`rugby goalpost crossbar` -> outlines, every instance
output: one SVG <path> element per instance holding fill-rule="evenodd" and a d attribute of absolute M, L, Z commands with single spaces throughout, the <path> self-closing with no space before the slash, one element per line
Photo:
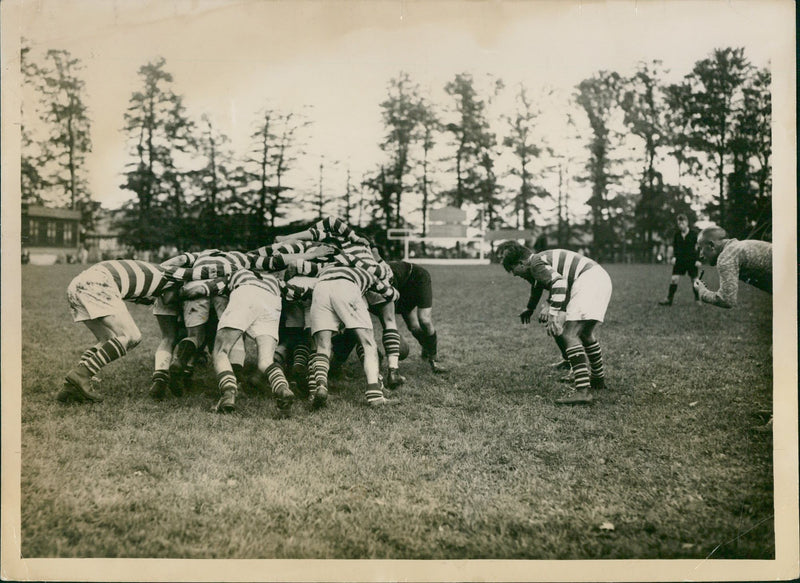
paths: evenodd
<path fill-rule="evenodd" d="M 424 237 L 416 235 L 410 229 L 394 228 L 387 229 L 387 239 L 392 240 L 402 240 L 404 245 L 404 255 L 403 260 L 411 263 L 424 264 L 447 264 L 470 265 L 486 265 L 490 264 L 490 260 L 484 256 L 484 250 L 483 245 L 486 239 L 482 236 L 478 237 L 432 237 L 428 236 Z M 451 243 L 460 242 L 474 242 L 478 243 L 479 256 L 477 259 L 471 258 L 462 259 L 454 258 L 411 258 L 409 255 L 409 244 L 411 241 L 424 243 L 447 242 Z"/>

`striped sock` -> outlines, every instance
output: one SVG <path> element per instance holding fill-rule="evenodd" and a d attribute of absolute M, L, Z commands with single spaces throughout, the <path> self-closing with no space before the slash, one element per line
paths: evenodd
<path fill-rule="evenodd" d="M 399 364 L 400 344 L 401 342 L 400 335 L 397 329 L 388 329 L 383 331 L 382 340 L 383 345 L 387 358 L 389 368 L 397 368 Z"/>
<path fill-rule="evenodd" d="M 311 359 L 310 366 L 311 372 L 310 377 L 314 378 L 315 387 L 328 387 L 328 375 L 330 364 L 330 359 L 328 355 L 320 353 L 315 353 Z"/>
<path fill-rule="evenodd" d="M 88 370 L 92 376 L 98 373 L 101 368 L 111 362 L 125 355 L 127 351 L 120 341 L 115 337 L 105 342 L 97 348 L 95 354 L 87 357 L 86 360 L 81 362 Z"/>
<path fill-rule="evenodd" d="M 368 403 L 380 400 L 384 398 L 384 395 L 380 383 L 374 383 L 372 384 L 368 384 L 366 390 L 365 395 Z"/>
<path fill-rule="evenodd" d="M 236 392 L 237 386 L 237 381 L 235 376 L 232 371 L 223 371 L 217 375 L 219 391 L 223 393 L 229 390 Z"/>
<path fill-rule="evenodd" d="M 273 362 L 265 371 L 265 375 L 274 394 L 276 394 L 279 390 L 284 392 L 289 389 L 289 385 L 284 373 L 279 364 Z"/>
<path fill-rule="evenodd" d="M 94 357 L 97 353 L 98 349 L 98 345 L 89 348 L 82 354 L 80 359 L 80 363 L 85 365 L 86 361 Z"/>
<path fill-rule="evenodd" d="M 308 373 L 307 371 L 311 354 L 310 346 L 304 342 L 301 342 L 296 345 L 293 352 L 292 363 L 292 373 L 296 376 L 300 377 Z"/>
<path fill-rule="evenodd" d="M 590 370 L 591 378 L 604 378 L 604 367 L 602 355 L 602 351 L 598 340 L 588 345 L 584 345 L 584 349 L 588 358 Z"/>
<path fill-rule="evenodd" d="M 152 381 L 155 382 L 159 381 L 166 383 L 169 379 L 169 375 L 168 370 L 155 370 L 152 375 Z"/>
<path fill-rule="evenodd" d="M 590 386 L 590 381 L 588 369 L 588 359 L 586 354 L 582 345 L 566 347 L 566 353 L 573 371 L 576 389 L 580 391 L 588 390 Z"/>

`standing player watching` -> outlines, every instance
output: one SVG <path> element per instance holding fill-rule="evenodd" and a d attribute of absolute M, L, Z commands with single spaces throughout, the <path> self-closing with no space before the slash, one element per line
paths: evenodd
<path fill-rule="evenodd" d="M 681 275 L 688 274 L 693 284 L 697 281 L 698 271 L 700 264 L 697 253 L 697 235 L 694 229 L 690 229 L 688 219 L 685 214 L 679 214 L 676 219 L 677 227 L 673 240 L 673 256 L 671 260 L 673 267 L 667 298 L 658 303 L 662 306 L 671 306 L 678 286 L 678 282 Z M 699 304 L 700 300 L 697 291 L 693 288 L 695 302 Z"/>
<path fill-rule="evenodd" d="M 546 328 L 549 335 L 555 337 L 562 336 L 573 373 L 576 391 L 574 395 L 556 400 L 557 404 L 588 404 L 594 400 L 590 390 L 601 390 L 605 388 L 605 374 L 601 347 L 594 334 L 595 326 L 603 321 L 612 291 L 612 283 L 606 271 L 594 261 L 574 252 L 561 249 L 552 249 L 536 254 L 529 249 L 513 241 L 506 241 L 499 246 L 497 252 L 505 270 L 531 283 L 531 291 L 526 310 L 519 315 L 523 323 L 529 323 L 545 288 L 550 294 Z"/>
<path fill-rule="evenodd" d="M 68 286 L 67 295 L 73 320 L 84 323 L 99 342 L 83 353 L 78 364 L 66 374 L 65 383 L 56 398 L 60 401 L 97 402 L 103 399 L 91 389 L 91 379 L 102 367 L 123 356 L 141 342 L 141 333 L 124 303 L 125 300 L 141 303 L 152 303 L 153 298 L 173 292 L 185 281 L 195 276 L 200 278 L 209 276 L 208 272 L 199 271 L 195 273 L 184 268 L 166 267 L 138 260 L 111 260 L 98 263 L 76 276 Z"/>

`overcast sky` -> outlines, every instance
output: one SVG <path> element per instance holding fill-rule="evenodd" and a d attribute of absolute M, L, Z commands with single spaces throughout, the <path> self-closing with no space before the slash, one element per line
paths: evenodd
<path fill-rule="evenodd" d="M 306 158 L 298 162 L 294 182 L 312 188 L 317 179 L 320 156 L 341 161 L 339 175 L 330 175 L 330 187 L 343 189 L 342 169 L 349 166 L 355 179 L 381 161 L 378 145 L 383 133 L 379 105 L 386 95 L 387 82 L 401 70 L 409 72 L 436 103 L 446 102 L 442 87 L 458 73 L 466 70 L 482 81 L 487 73 L 502 79 L 510 89 L 523 82 L 533 94 L 545 87 L 553 88 L 558 102 L 548 103 L 545 114 L 562 120 L 573 86 L 600 69 L 629 73 L 639 61 L 661 59 L 677 78 L 689 72 L 693 64 L 719 47 L 745 47 L 746 56 L 757 66 L 767 66 L 774 54 L 793 46 L 793 39 L 778 33 L 793 14 L 790 1 L 719 2 L 530 2 L 262 1 L 29 0 L 18 4 L 21 34 L 28 38 L 34 51 L 65 49 L 81 60 L 92 127 L 93 151 L 88 160 L 88 174 L 93 195 L 108 208 L 117 207 L 133 194 L 119 189 L 127 153 L 120 128 L 131 93 L 141 87 L 138 68 L 161 55 L 191 116 L 209 115 L 218 129 L 230 137 L 237 155 L 244 155 L 256 113 L 266 105 L 288 111 L 306 108 L 312 121 Z M 563 129 L 553 121 L 546 139 L 557 148 L 563 139 Z"/>

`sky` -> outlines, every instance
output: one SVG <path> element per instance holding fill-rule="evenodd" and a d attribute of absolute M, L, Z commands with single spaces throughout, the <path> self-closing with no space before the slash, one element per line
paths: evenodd
<path fill-rule="evenodd" d="M 12 3 L 20 32 L 40 56 L 49 48 L 65 49 L 82 61 L 94 148 L 86 163 L 92 195 L 107 208 L 116 208 L 134 195 L 119 188 L 128 154 L 121 129 L 130 94 L 141 86 L 138 68 L 162 55 L 191 117 L 207 114 L 218 130 L 229 136 L 236 156 L 245 155 L 257 113 L 267 106 L 284 111 L 305 111 L 312 123 L 307 136 L 306 156 L 299 160 L 291 179 L 300 188 L 316 190 L 321 157 L 339 164 L 326 170 L 325 183 L 332 195 L 342 193 L 347 167 L 356 181 L 383 160 L 378 145 L 384 135 L 379 104 L 386 97 L 389 79 L 406 70 L 436 105 L 447 104 L 443 86 L 459 72 L 472 72 L 480 87 L 490 76 L 503 79 L 508 89 L 489 111 L 494 126 L 500 129 L 502 116 L 512 114 L 514 88 L 522 84 L 542 100 L 541 138 L 559 152 L 568 150 L 568 130 L 563 124 L 570 94 L 579 81 L 602 69 L 630 73 L 639 61 L 662 60 L 673 81 L 689 72 L 694 63 L 720 47 L 741 46 L 752 63 L 763 68 L 793 45 L 793 38 L 775 32 L 785 28 L 791 2 L 766 0 L 745 2 L 639 1 L 612 2 L 478 1 L 465 2 L 278 0 L 235 1 L 209 0 L 163 1 L 137 0 L 24 0 Z M 569 181 L 576 214 L 588 194 Z M 556 171 L 541 178 L 551 190 L 558 188 Z"/>

